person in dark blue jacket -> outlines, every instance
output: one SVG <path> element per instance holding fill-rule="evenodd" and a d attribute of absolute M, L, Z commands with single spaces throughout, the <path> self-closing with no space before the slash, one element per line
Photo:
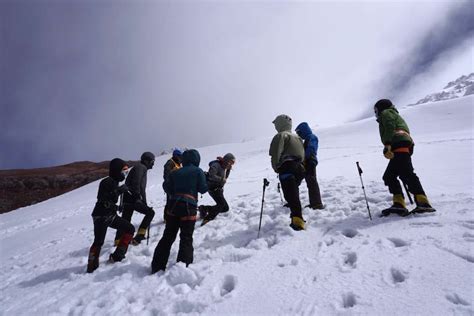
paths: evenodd
<path fill-rule="evenodd" d="M 184 152 L 182 156 L 182 161 L 183 167 L 171 173 L 169 177 L 165 182 L 163 186 L 170 199 L 166 212 L 166 226 L 162 237 L 155 250 L 151 266 L 153 273 L 166 269 L 166 265 L 170 254 L 170 250 L 176 238 L 178 231 L 180 231 L 180 241 L 177 262 L 184 262 L 187 266 L 193 262 L 193 235 L 197 214 L 198 193 L 205 194 L 208 190 L 205 174 L 199 167 L 200 157 L 198 150 L 191 149 Z"/>
<path fill-rule="evenodd" d="M 317 154 L 319 141 L 317 136 L 314 134 L 309 126 L 307 122 L 301 122 L 297 127 L 295 131 L 304 141 L 305 155 L 305 159 L 304 163 L 305 167 L 305 180 L 308 188 L 309 200 L 309 204 L 307 207 L 314 209 L 323 209 L 324 205 L 322 204 L 320 192 L 316 174 L 316 167 L 318 164 Z"/>

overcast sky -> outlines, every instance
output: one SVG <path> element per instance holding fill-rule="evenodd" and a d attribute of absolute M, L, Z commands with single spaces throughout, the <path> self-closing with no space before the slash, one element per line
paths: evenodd
<path fill-rule="evenodd" d="M 49 166 L 81 160 L 102 161 L 118 156 L 127 159 L 137 159 L 146 149 L 154 152 L 173 147 L 194 147 L 271 136 L 274 132 L 272 121 L 276 115 L 284 113 L 293 117 L 294 122 L 307 121 L 313 126 L 333 125 L 371 114 L 373 104 L 378 98 L 389 97 L 397 104 L 414 102 L 460 76 L 473 71 L 472 46 L 474 27 L 473 3 L 469 1 L 330 2 L 232 1 L 185 2 L 179 1 L 4 1 L 0 1 L 0 127 L 0 169 Z"/>

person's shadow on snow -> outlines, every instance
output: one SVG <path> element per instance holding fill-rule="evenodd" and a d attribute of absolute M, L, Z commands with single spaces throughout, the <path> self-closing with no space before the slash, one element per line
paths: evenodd
<path fill-rule="evenodd" d="M 85 274 L 85 266 L 79 266 L 51 271 L 40 275 L 30 280 L 21 282 L 18 285 L 24 288 L 32 287 L 42 283 L 46 283 L 58 280 L 64 280 L 69 278 L 71 274 Z"/>

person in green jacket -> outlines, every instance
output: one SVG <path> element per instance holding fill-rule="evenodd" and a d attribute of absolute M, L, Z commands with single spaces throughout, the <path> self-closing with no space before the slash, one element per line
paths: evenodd
<path fill-rule="evenodd" d="M 302 209 L 299 194 L 299 186 L 305 175 L 305 170 L 303 164 L 305 153 L 302 138 L 291 132 L 292 128 L 292 119 L 286 115 L 279 115 L 273 122 L 278 133 L 273 137 L 270 147 L 269 153 L 273 170 L 278 174 L 284 196 L 291 210 L 291 222 L 290 226 L 295 230 L 305 230 L 305 223 L 302 214 Z"/>
<path fill-rule="evenodd" d="M 380 99 L 374 106 L 374 110 L 379 127 L 381 140 L 384 145 L 383 155 L 390 160 L 382 179 L 393 195 L 393 205 L 381 213 L 385 216 L 394 213 L 404 216 L 409 214 L 406 205 L 401 185 L 397 179 L 398 177 L 408 186 L 408 190 L 414 195 L 417 207 L 411 212 L 434 212 L 435 210 L 430 204 L 418 177 L 414 172 L 411 157 L 413 153 L 414 145 L 408 126 L 390 100 L 386 99 Z"/>

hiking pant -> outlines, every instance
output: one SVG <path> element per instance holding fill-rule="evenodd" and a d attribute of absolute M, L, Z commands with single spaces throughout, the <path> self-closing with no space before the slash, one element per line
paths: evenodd
<path fill-rule="evenodd" d="M 291 217 L 298 217 L 302 218 L 302 210 L 301 203 L 299 195 L 299 186 L 301 182 L 304 177 L 305 173 L 303 165 L 299 162 L 295 161 L 286 161 L 279 169 L 279 178 L 284 197 L 288 204 L 291 211 Z"/>
<path fill-rule="evenodd" d="M 310 206 L 314 206 L 322 204 L 319 186 L 318 184 L 316 170 L 316 166 L 307 166 L 305 173 L 305 180 L 307 185 L 309 197 L 309 202 Z"/>
<path fill-rule="evenodd" d="M 193 235 L 196 219 L 196 215 L 197 211 L 196 207 L 188 204 L 185 206 L 179 204 L 174 206 L 177 208 L 182 208 L 186 207 L 187 211 L 190 215 L 188 216 L 174 216 L 168 212 L 167 216 L 165 229 L 162 237 L 155 249 L 152 264 L 152 273 L 162 270 L 165 271 L 169 257 L 171 248 L 176 238 L 179 230 L 180 234 L 180 241 L 177 259 L 178 262 L 184 262 L 187 266 L 193 262 Z M 192 208 L 191 212 L 188 211 Z"/>
<path fill-rule="evenodd" d="M 93 216 L 94 226 L 94 240 L 93 245 L 100 248 L 103 244 L 106 236 L 107 228 L 110 227 L 121 231 L 125 234 L 133 235 L 135 229 L 133 225 L 129 222 L 114 214 L 109 216 Z"/>
<path fill-rule="evenodd" d="M 228 211 L 229 211 L 229 206 L 224 196 L 223 192 L 223 188 L 215 188 L 217 189 L 207 191 L 209 194 L 213 199 L 216 203 L 216 205 L 212 206 L 202 206 L 205 210 L 207 213 L 206 219 L 211 220 L 215 218 L 219 213 L 224 213 Z"/>
<path fill-rule="evenodd" d="M 143 203 L 124 203 L 124 209 L 122 213 L 122 218 L 130 223 L 134 211 L 138 212 L 145 215 L 138 229 L 147 229 L 151 223 L 152 219 L 153 219 L 155 214 L 154 210 Z M 123 233 L 121 230 L 117 230 L 117 233 L 115 239 L 116 240 L 120 239 Z"/>
<path fill-rule="evenodd" d="M 383 176 L 383 180 L 386 186 L 388 186 L 390 193 L 395 194 L 403 194 L 402 188 L 397 178 L 398 176 L 408 187 L 408 191 L 415 195 L 421 194 L 425 195 L 423 188 L 418 177 L 414 172 L 414 170 L 411 159 L 411 155 L 408 153 L 399 153 L 395 152 L 394 157 L 390 161 Z"/>
<path fill-rule="evenodd" d="M 122 258 L 124 257 L 126 252 L 127 252 L 128 246 L 133 237 L 135 229 L 131 223 L 121 218 L 115 214 L 108 216 L 93 216 L 94 226 L 94 241 L 90 248 L 89 253 L 89 258 L 97 258 L 94 260 L 97 260 L 96 264 L 98 267 L 98 258 L 100 254 L 101 248 L 104 242 L 108 226 L 124 232 L 122 237 L 114 253 L 114 256 Z"/>

